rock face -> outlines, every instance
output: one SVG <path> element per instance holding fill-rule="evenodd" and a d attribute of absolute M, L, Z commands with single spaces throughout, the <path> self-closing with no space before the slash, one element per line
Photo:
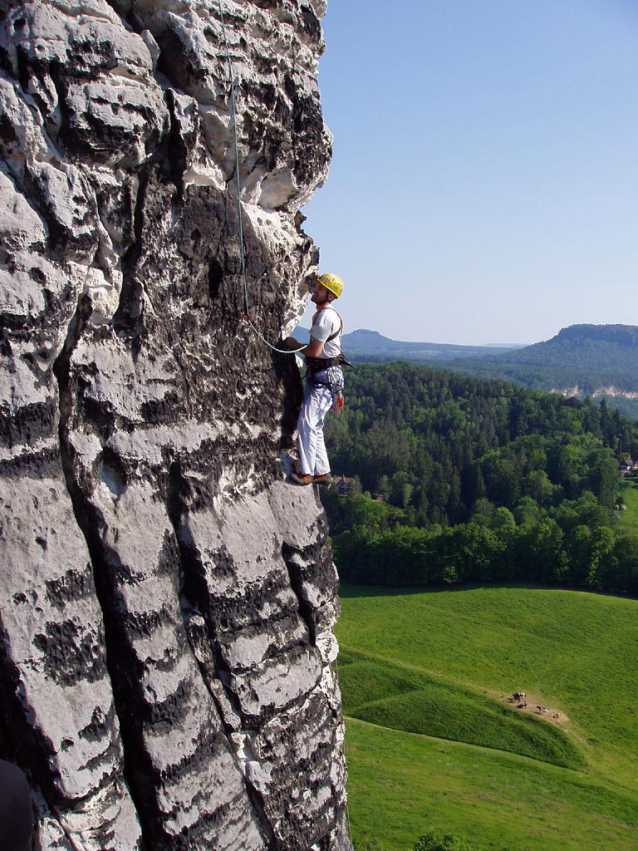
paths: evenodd
<path fill-rule="evenodd" d="M 297 211 L 325 179 L 332 141 L 323 123 L 316 80 L 325 0 L 0 0 L 0 294 L 2 381 L 0 412 L 0 754 L 28 771 L 37 808 L 40 849 L 157 850 L 350 849 L 345 826 L 345 770 L 340 695 L 332 667 L 337 651 L 332 631 L 338 612 L 337 584 L 323 512 L 312 491 L 283 484 L 278 455 L 292 440 L 300 377 L 294 359 L 271 351 L 247 325 L 240 250 L 230 68 L 234 76 L 248 304 L 253 325 L 273 343 L 293 326 L 303 307 L 304 277 L 316 269 L 317 253 Z"/>

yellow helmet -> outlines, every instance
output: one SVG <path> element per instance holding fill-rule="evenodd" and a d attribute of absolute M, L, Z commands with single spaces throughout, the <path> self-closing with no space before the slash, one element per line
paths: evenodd
<path fill-rule="evenodd" d="M 340 297 L 343 291 L 344 284 L 341 278 L 332 274 L 324 274 L 317 278 L 317 282 L 325 287 L 329 291 L 334 294 L 337 298 Z"/>

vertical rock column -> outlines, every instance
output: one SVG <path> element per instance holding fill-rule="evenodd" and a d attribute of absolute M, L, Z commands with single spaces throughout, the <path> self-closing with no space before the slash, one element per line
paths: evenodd
<path fill-rule="evenodd" d="M 233 132 L 237 128 L 249 315 L 266 338 L 275 342 L 303 311 L 304 277 L 316 269 L 317 251 L 301 228 L 300 208 L 325 179 L 332 141 L 323 123 L 316 81 L 324 3 L 298 0 L 222 0 L 225 35 L 218 0 L 31 0 L 0 0 L 0 359 L 0 481 L 1 755 L 18 762 L 29 774 L 38 811 L 40 847 L 94 851 L 114 849 L 332 849 L 350 849 L 344 826 L 345 784 L 340 696 L 331 668 L 336 652 L 332 631 L 338 612 L 337 586 L 323 514 L 314 493 L 283 485 L 277 456 L 291 441 L 300 380 L 293 358 L 275 354 L 248 328 L 240 249 Z M 229 51 L 235 78 L 236 122 L 230 112 Z"/>

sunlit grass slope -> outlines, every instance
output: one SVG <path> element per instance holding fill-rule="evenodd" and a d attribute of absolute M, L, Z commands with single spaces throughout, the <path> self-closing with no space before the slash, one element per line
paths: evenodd
<path fill-rule="evenodd" d="M 344 711 L 348 716 L 405 732 L 419 733 L 508 751 L 571 768 L 584 768 L 586 764 L 582 755 L 571 739 L 560 728 L 525 714 L 470 689 L 464 688 L 395 664 L 372 661 L 362 654 L 355 654 L 345 651 L 340 658 L 339 671 L 344 698 Z"/>
<path fill-rule="evenodd" d="M 517 587 L 418 592 L 346 587 L 342 589 L 342 615 L 337 632 L 343 650 L 339 668 L 346 713 L 376 724 L 348 721 L 347 749 L 350 778 L 350 809 L 355 837 L 376 836 L 392 851 L 409 851 L 419 835 L 431 828 L 464 832 L 489 848 L 540 851 L 577 848 L 581 851 L 638 849 L 638 776 L 634 766 L 638 749 L 638 725 L 633 714 L 638 703 L 638 601 L 582 593 Z M 560 715 L 560 727 L 520 717 L 495 701 L 520 689 Z M 548 731 L 547 738 L 534 736 L 538 727 Z"/>
<path fill-rule="evenodd" d="M 346 752 L 349 775 L 349 812 L 355 842 L 376 837 L 388 851 L 411 851 L 417 838 L 429 829 L 467 835 L 481 848 L 514 851 L 635 851 L 638 822 L 636 798 L 594 777 L 505 753 L 381 728 L 356 720 L 347 721 Z"/>

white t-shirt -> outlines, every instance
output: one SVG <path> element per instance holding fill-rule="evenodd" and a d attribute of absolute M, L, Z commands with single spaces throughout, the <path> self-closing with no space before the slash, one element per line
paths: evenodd
<path fill-rule="evenodd" d="M 310 337 L 325 344 L 322 353 L 319 357 L 324 358 L 333 358 L 339 355 L 341 351 L 341 329 L 342 325 L 340 317 L 335 308 L 327 307 L 315 314 L 313 318 L 313 323 L 310 332 Z M 337 332 L 338 332 L 336 337 L 331 340 L 327 339 Z"/>

